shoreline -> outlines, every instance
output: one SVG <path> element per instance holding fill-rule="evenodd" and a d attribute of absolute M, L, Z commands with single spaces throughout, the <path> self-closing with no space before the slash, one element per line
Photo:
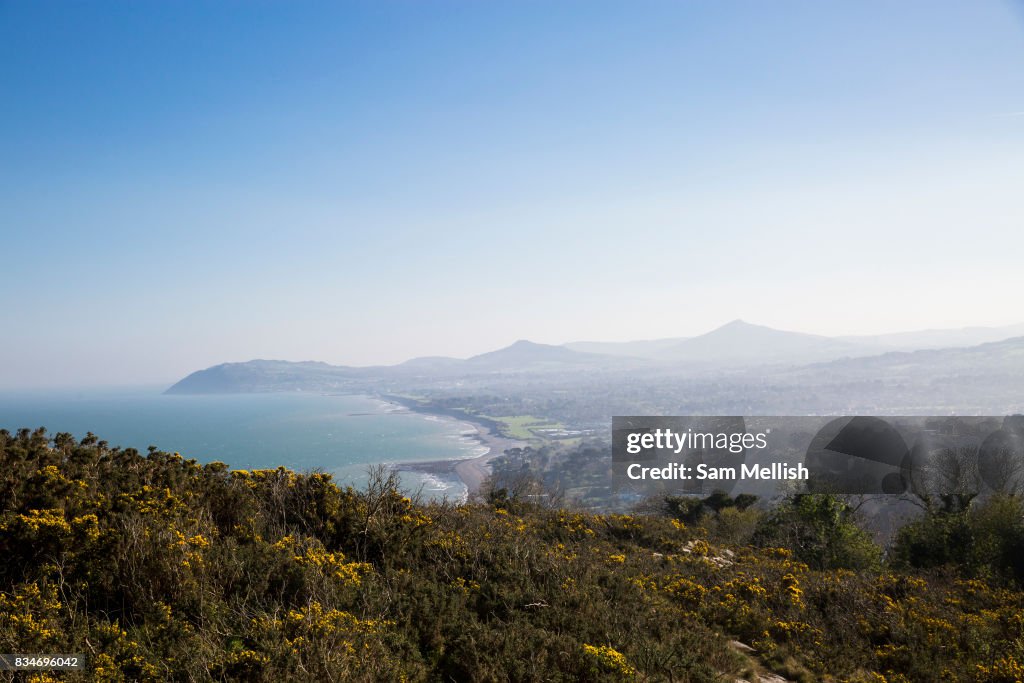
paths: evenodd
<path fill-rule="evenodd" d="M 491 473 L 490 460 L 504 454 L 505 450 L 527 447 L 527 442 L 510 438 L 500 434 L 494 421 L 467 415 L 458 411 L 424 407 L 414 400 L 391 396 L 379 396 L 382 400 L 395 404 L 409 411 L 448 419 L 469 425 L 475 429 L 475 433 L 469 436 L 477 441 L 488 450 L 479 456 L 420 462 L 401 462 L 390 465 L 394 470 L 428 474 L 438 476 L 455 475 L 467 489 L 467 500 L 479 492 L 483 483 Z"/>

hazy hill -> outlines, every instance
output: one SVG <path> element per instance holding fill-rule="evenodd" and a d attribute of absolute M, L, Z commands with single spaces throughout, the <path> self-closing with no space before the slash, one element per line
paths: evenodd
<path fill-rule="evenodd" d="M 774 363 L 803 363 L 877 353 L 877 348 L 816 335 L 778 330 L 735 320 L 708 333 L 676 343 L 665 348 L 657 354 L 658 358 L 668 361 L 722 365 L 740 365 Z"/>
<path fill-rule="evenodd" d="M 577 351 L 561 346 L 534 343 L 527 340 L 520 340 L 507 347 L 474 356 L 465 361 L 466 365 L 476 369 L 483 368 L 498 371 L 518 371 L 531 369 L 589 366 L 604 366 L 621 363 L 621 358 Z"/>
<path fill-rule="evenodd" d="M 956 329 L 936 329 L 868 336 L 854 336 L 836 337 L 839 340 L 861 345 L 870 345 L 896 351 L 903 351 L 974 346 L 987 343 L 1000 341 L 1024 335 L 1024 324 L 996 327 L 968 327 Z"/>
<path fill-rule="evenodd" d="M 953 329 L 934 329 L 875 335 L 851 335 L 832 337 L 783 331 L 738 320 L 696 338 L 681 337 L 623 342 L 581 341 L 565 343 L 564 347 L 575 351 L 630 357 L 719 363 L 769 359 L 789 361 L 795 353 L 797 362 L 811 362 L 848 356 L 874 355 L 890 351 L 905 351 L 974 346 L 1024 335 L 1024 324 L 995 327 L 969 327 Z M 809 352 L 815 357 L 806 357 Z"/>
<path fill-rule="evenodd" d="M 901 375 L 930 376 L 994 376 L 1010 381 L 1016 378 L 1024 378 L 1024 336 L 963 348 L 932 349 L 909 352 L 891 352 L 868 357 L 846 359 L 823 364 L 817 364 L 804 368 L 805 372 L 814 373 L 825 371 L 832 377 L 856 377 L 860 376 L 885 377 L 891 380 Z"/>
<path fill-rule="evenodd" d="M 320 362 L 293 362 L 274 360 L 256 360 L 240 363 L 225 363 L 192 373 L 168 389 L 167 394 L 233 393 L 306 390 L 346 390 L 355 382 L 385 380 L 396 382 L 412 378 L 445 378 L 492 374 L 576 372 L 586 368 L 599 369 L 624 368 L 628 363 L 624 358 L 577 352 L 558 346 L 541 344 L 520 340 L 505 348 L 471 357 L 465 360 L 445 357 L 428 357 L 416 358 L 394 366 L 357 367 L 335 366 Z"/>
<path fill-rule="evenodd" d="M 514 372 L 571 369 L 589 365 L 594 367 L 617 366 L 622 364 L 622 359 L 607 355 L 580 352 L 561 346 L 542 344 L 520 339 L 507 347 L 463 359 L 436 356 L 415 358 L 395 366 L 376 368 L 380 371 L 394 375 L 400 375 L 407 371 L 414 371 L 420 374 L 433 374 L 470 375 L 485 372 Z"/>
<path fill-rule="evenodd" d="M 624 342 L 606 342 L 582 341 L 566 343 L 564 347 L 574 351 L 600 354 L 644 358 L 656 358 L 659 353 L 678 344 L 688 338 L 682 337 L 651 340 L 639 340 Z"/>
<path fill-rule="evenodd" d="M 1012 414 L 1024 411 L 1024 399 L 1020 390 L 1024 383 L 1024 336 L 998 342 L 963 348 L 924 350 L 909 352 L 891 352 L 875 356 L 847 359 L 795 368 L 775 375 L 778 384 L 772 393 L 777 400 L 805 398 L 805 403 L 792 409 L 802 412 L 933 414 Z"/>
<path fill-rule="evenodd" d="M 443 372 L 460 368 L 466 362 L 462 359 L 442 356 L 427 356 L 414 358 L 399 364 L 393 367 L 397 370 L 405 370 L 423 373 Z"/>
<path fill-rule="evenodd" d="M 932 343 L 999 335 L 1020 327 L 943 330 L 859 338 L 835 338 L 778 330 L 737 320 L 698 337 L 621 343 L 576 343 L 576 349 L 521 340 L 504 348 L 463 359 L 443 357 L 416 358 L 394 366 L 358 367 L 334 366 L 326 363 L 265 360 L 222 364 L 190 374 L 169 389 L 168 393 L 194 394 L 281 391 L 365 390 L 372 385 L 387 385 L 389 391 L 413 383 L 431 385 L 439 381 L 474 379 L 480 383 L 495 375 L 555 377 L 571 385 L 595 373 L 616 373 L 640 383 L 663 374 L 694 376 L 720 372 L 745 373 L 747 369 L 762 366 L 802 366 L 785 370 L 788 376 L 800 376 L 809 381 L 833 383 L 841 378 L 888 379 L 902 372 L 914 377 L 988 377 L 997 380 L 1024 375 L 1024 357 L 1020 350 L 1024 337 L 964 347 L 892 352 L 884 343 Z M 582 352 L 582 348 L 607 348 L 608 353 Z"/>
<path fill-rule="evenodd" d="M 294 362 L 275 360 L 253 360 L 247 362 L 225 363 L 192 373 L 168 389 L 166 393 L 177 394 L 236 393 L 299 390 L 310 389 L 322 384 L 326 381 L 346 378 L 352 375 L 354 369 L 317 362 Z"/>

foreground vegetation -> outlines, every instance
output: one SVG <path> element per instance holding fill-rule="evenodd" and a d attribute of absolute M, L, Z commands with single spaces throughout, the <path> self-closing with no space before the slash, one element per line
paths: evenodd
<path fill-rule="evenodd" d="M 999 545 L 1021 521 L 1016 498 L 1000 499 L 995 511 L 945 510 L 908 529 L 894 569 L 856 524 L 850 507 L 830 496 L 796 496 L 772 512 L 757 512 L 753 500 L 715 496 L 701 501 L 666 499 L 644 515 L 585 514 L 530 504 L 515 490 L 495 488 L 483 503 L 416 505 L 381 472 L 364 492 L 341 488 L 327 475 L 274 470 L 233 472 L 221 463 L 202 465 L 174 454 L 115 449 L 91 436 L 82 440 L 25 431 L 0 437 L 0 651 L 28 653 L 83 652 L 90 662 L 85 673 L 38 674 L 28 680 L 120 680 L 729 681 L 772 670 L 799 681 L 1018 681 L 1024 679 L 1024 602 L 1009 547 Z M 951 542 L 943 530 L 968 534 L 952 540 L 965 556 L 920 555 L 913 548 Z"/>

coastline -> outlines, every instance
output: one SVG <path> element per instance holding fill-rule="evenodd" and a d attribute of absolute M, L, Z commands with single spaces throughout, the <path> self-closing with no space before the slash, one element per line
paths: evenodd
<path fill-rule="evenodd" d="M 379 396 L 383 400 L 398 405 L 409 411 L 448 419 L 472 426 L 477 431 L 470 436 L 487 449 L 483 454 L 474 457 L 454 458 L 435 461 L 396 463 L 391 467 L 398 471 L 414 472 L 442 477 L 455 475 L 467 489 L 467 499 L 479 492 L 483 483 L 491 473 L 490 461 L 510 449 L 527 447 L 526 442 L 507 437 L 499 433 L 495 421 L 468 415 L 455 410 L 436 409 L 424 406 L 414 400 L 393 396 Z"/>

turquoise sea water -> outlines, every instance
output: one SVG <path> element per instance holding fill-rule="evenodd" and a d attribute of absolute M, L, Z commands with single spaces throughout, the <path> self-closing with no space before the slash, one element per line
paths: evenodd
<path fill-rule="evenodd" d="M 334 396 L 297 393 L 202 396 L 162 395 L 159 389 L 7 393 L 0 393 L 0 428 L 46 427 L 49 433 L 70 432 L 80 438 L 89 430 L 112 445 L 138 448 L 143 454 L 150 445 L 203 462 L 222 461 L 234 468 L 253 469 L 283 466 L 299 470 L 321 469 L 335 474 L 340 482 L 361 486 L 371 464 L 442 460 L 469 457 L 485 451 L 470 435 L 475 433 L 471 425 L 410 412 L 380 400 L 363 396 Z M 423 486 L 423 493 L 431 497 L 459 497 L 465 493 L 459 481 L 403 472 L 403 484 L 412 490 Z"/>

